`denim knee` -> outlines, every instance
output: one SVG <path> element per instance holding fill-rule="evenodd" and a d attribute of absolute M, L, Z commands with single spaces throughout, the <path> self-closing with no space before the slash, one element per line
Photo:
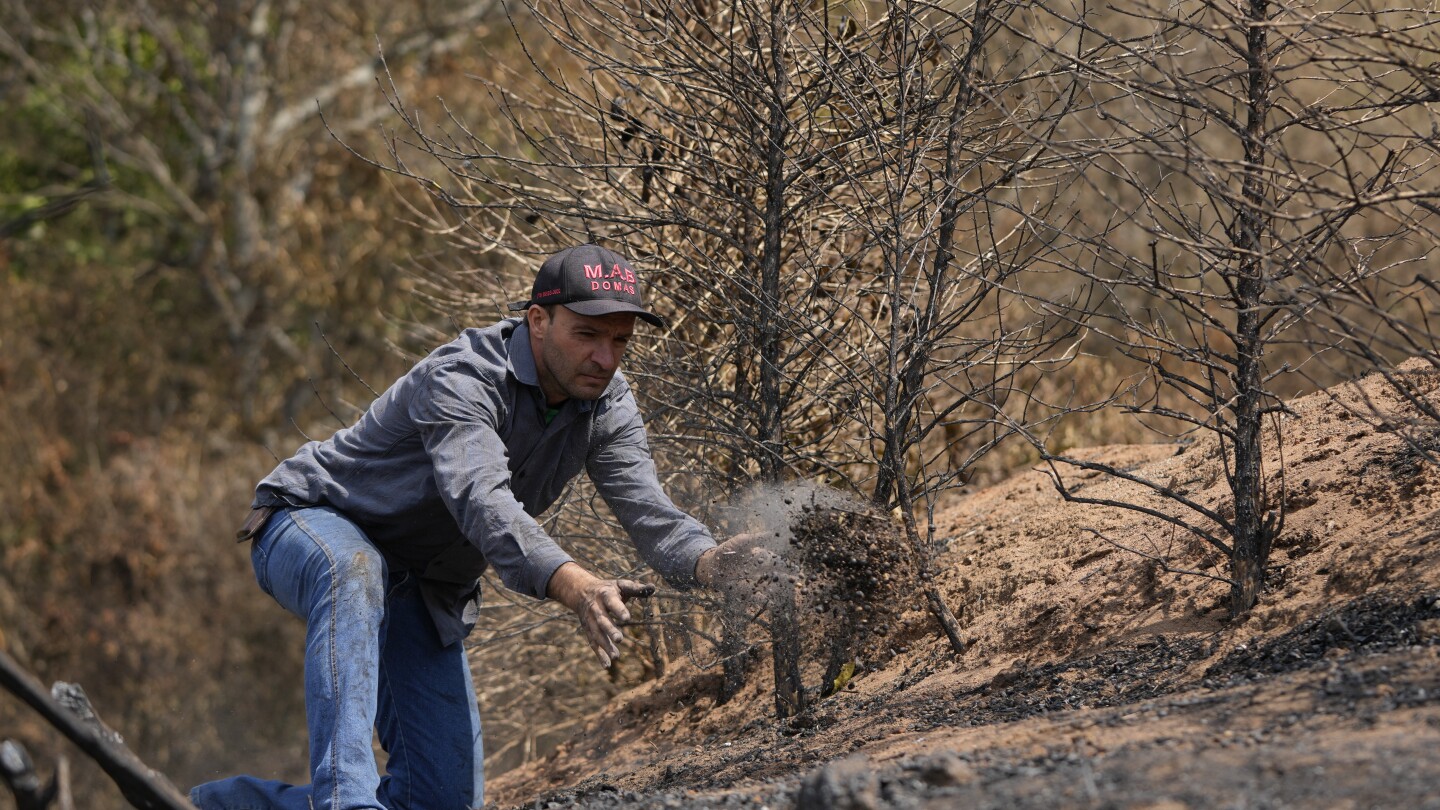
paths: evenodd
<path fill-rule="evenodd" d="M 333 607 L 344 612 L 341 619 L 365 617 L 376 621 L 383 615 L 388 567 L 383 556 L 356 525 L 343 515 L 327 506 L 290 510 L 275 528 L 276 533 L 272 538 L 269 526 L 257 547 L 262 557 L 257 559 L 257 579 L 263 571 L 262 584 L 281 604 L 308 621 L 314 621 Z"/>
<path fill-rule="evenodd" d="M 388 587 L 388 566 L 382 555 L 372 547 L 352 550 L 332 560 L 330 574 L 339 609 L 377 616 L 383 615 Z"/>

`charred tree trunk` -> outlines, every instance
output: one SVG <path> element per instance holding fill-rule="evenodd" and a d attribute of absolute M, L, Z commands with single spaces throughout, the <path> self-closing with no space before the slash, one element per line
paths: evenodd
<path fill-rule="evenodd" d="M 776 717 L 782 719 L 797 716 L 805 711 L 806 703 L 800 670 L 800 657 L 801 653 L 795 593 L 793 589 L 777 585 L 770 598 L 772 631 L 772 650 L 774 670 Z"/>
<path fill-rule="evenodd" d="M 1236 415 L 1235 464 L 1232 483 L 1235 507 L 1235 518 L 1231 565 L 1231 588 L 1230 611 L 1232 616 L 1243 614 L 1257 603 L 1264 576 L 1269 546 L 1263 523 L 1261 444 L 1259 407 L 1253 394 L 1242 393 L 1239 398 Z M 1242 367 L 1255 364 L 1242 361 Z"/>
<path fill-rule="evenodd" d="M 723 704 L 735 696 L 744 685 L 748 668 L 750 646 L 745 636 L 745 628 L 748 620 L 740 606 L 733 604 L 727 604 L 722 612 L 718 654 L 721 658 L 722 674 L 722 683 L 718 702 Z"/>
<path fill-rule="evenodd" d="M 1251 609 L 1259 599 L 1270 545 L 1263 519 L 1262 462 L 1263 355 L 1262 324 L 1264 316 L 1263 297 L 1267 287 L 1265 249 L 1269 223 L 1266 215 L 1267 181 L 1264 173 L 1267 160 L 1266 123 L 1271 104 L 1271 72 L 1268 49 L 1269 0 L 1250 0 L 1247 40 L 1247 119 L 1243 142 L 1245 154 L 1240 206 L 1235 222 L 1234 241 L 1239 260 L 1234 292 L 1237 311 L 1236 334 L 1234 466 L 1231 483 L 1235 504 L 1234 540 L 1231 563 L 1232 585 L 1230 613 L 1237 616 Z"/>
<path fill-rule="evenodd" d="M 781 285 L 782 237 L 786 220 L 785 205 L 787 163 L 785 151 L 789 132 L 789 121 L 782 102 L 786 88 L 785 47 L 778 37 L 772 43 L 774 98 L 770 101 L 769 117 L 763 137 L 766 143 L 766 174 L 763 242 L 760 268 L 759 357 L 759 397 L 760 419 L 758 441 L 760 479 L 767 483 L 778 482 L 784 467 L 782 452 L 784 447 L 783 424 L 785 409 L 782 402 Z"/>

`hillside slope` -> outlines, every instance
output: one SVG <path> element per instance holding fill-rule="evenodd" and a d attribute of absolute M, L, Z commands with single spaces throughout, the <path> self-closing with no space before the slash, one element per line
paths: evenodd
<path fill-rule="evenodd" d="M 1267 590 L 1253 613 L 1232 622 L 1223 611 L 1228 587 L 1216 580 L 1170 572 L 1137 552 L 1165 559 L 1170 569 L 1220 573 L 1214 551 L 1137 512 L 1063 503 L 1045 474 L 1037 470 L 954 500 L 938 519 L 949 540 L 939 585 L 963 624 L 969 649 L 956 658 L 926 614 L 912 609 L 889 637 L 888 655 L 864 666 L 845 688 L 796 721 L 775 721 L 762 660 L 739 697 L 717 706 L 718 673 L 689 665 L 619 697 L 577 737 L 546 759 L 493 779 L 487 795 L 497 807 L 1093 807 L 1440 807 L 1440 642 L 1440 469 L 1394 433 L 1378 432 L 1350 412 L 1355 391 L 1333 391 L 1299 399 L 1282 425 L 1283 447 L 1271 441 L 1268 471 L 1285 470 L 1286 529 L 1276 543 Z M 1223 509 L 1227 499 L 1216 446 L 1201 439 L 1193 444 L 1102 448 L 1090 453 Z M 1132 500 L 1128 485 L 1096 476 L 1078 483 L 1086 495 Z M 1385 407 L 1400 408 L 1378 384 L 1363 380 L 1359 392 Z M 1269 487 L 1282 492 L 1277 471 Z"/>

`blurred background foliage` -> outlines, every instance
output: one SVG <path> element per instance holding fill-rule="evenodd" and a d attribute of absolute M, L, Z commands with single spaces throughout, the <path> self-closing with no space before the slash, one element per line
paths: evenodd
<path fill-rule="evenodd" d="M 183 785 L 243 769 L 301 781 L 305 766 L 300 626 L 254 588 L 246 552 L 231 540 L 258 478 L 308 437 L 323 437 L 359 412 L 371 396 L 344 364 L 380 387 L 406 367 L 404 324 L 415 320 L 405 266 L 428 250 L 426 233 L 406 225 L 405 203 L 386 177 L 355 160 L 327 129 L 355 144 L 379 149 L 386 101 L 375 89 L 378 43 L 385 43 L 397 81 L 466 105 L 464 72 L 486 69 L 477 48 L 508 28 L 493 2 L 63 2 L 41 4 L 4 0 L 0 11 L 0 341 L 0 463 L 11 479 L 0 493 L 0 632 L 7 649 L 45 679 L 80 682 L 137 753 Z M 67 749 L 8 696 L 0 700 L 0 734 L 24 739 L 44 762 Z M 124 806 L 97 771 L 77 763 L 75 792 L 86 807 Z"/>
<path fill-rule="evenodd" d="M 529 63 L 569 75 L 584 102 L 584 56 L 499 0 L 348 0 L 54 0 L 0 0 L 0 401 L 0 465 L 10 476 L 0 493 L 0 644 L 46 680 L 78 681 L 140 756 L 182 786 L 239 771 L 303 782 L 305 762 L 299 626 L 252 585 L 247 554 L 231 540 L 256 480 L 300 444 L 349 423 L 411 360 L 464 326 L 487 323 L 527 290 L 536 257 L 590 227 L 583 217 L 539 223 L 518 218 L 506 247 L 460 231 L 447 199 L 480 211 L 495 201 L 485 183 L 443 188 L 379 170 L 369 160 L 405 159 L 405 174 L 441 179 L 471 166 L 437 160 L 435 143 L 498 142 L 523 158 L 562 142 L 537 128 L 529 145 L 508 126 L 526 89 L 544 91 Z M 472 642 L 493 773 L 542 754 L 591 708 L 691 652 L 681 631 L 693 618 L 662 597 L 641 651 L 607 674 L 595 672 L 569 621 L 548 607 L 510 599 L 492 583 L 486 621 Z M 1006 202 L 1017 212 L 1043 188 L 1057 210 L 1110 239 L 1106 249 L 1131 258 L 1151 255 L 1144 229 L 1105 231 L 1101 199 L 1137 206 L 1117 172 L 1071 187 L 1046 179 Z M 1047 55 L 1076 45 L 1061 2 L 1042 15 L 1030 8 L 997 32 L 987 76 L 1025 57 L 1024 82 L 1055 82 L 1041 97 L 1063 97 L 1062 80 L 1040 69 Z M 1139 369 L 1101 335 L 1054 375 L 1025 380 L 1041 401 L 1102 402 Z M 660 432 L 658 451 L 686 504 L 720 527 L 732 519 L 710 481 L 686 465 L 706 455 L 682 420 Z M 611 526 L 597 529 L 583 484 L 548 525 L 584 558 L 618 575 L 633 563 Z M 1122 407 L 1054 422 L 1051 450 L 1157 439 Z M 44 760 L 76 755 L 9 697 L 0 697 L 0 735 L 21 738 Z M 612 238 L 641 245 L 680 281 L 692 282 L 677 258 L 696 245 L 690 234 L 639 225 Z M 977 483 L 995 480 L 1039 457 L 1029 445 L 1010 442 L 966 473 Z M 1094 111 L 1126 98 L 1122 89 L 1091 81 L 1076 132 L 1092 134 L 1114 125 Z M 99 773 L 77 763 L 75 789 L 86 807 L 124 806 Z M 884 3 L 803 3 L 828 14 L 843 38 Z M 678 359 L 642 346 L 646 383 L 660 391 Z M 1350 373 L 1342 362 L 1284 386 L 1288 395 Z M 1202 210 L 1204 195 L 1182 184 L 1168 186 L 1182 210 Z M 695 383 L 723 388 L 734 380 L 703 367 Z M 824 312 L 793 331 L 834 326 Z M 1150 23 L 1116 17 L 1116 35 Z M 807 112 L 826 122 L 842 113 L 830 105 Z M 651 116 L 658 132 L 679 103 Z M 598 94 L 586 114 L 612 115 Z M 1293 350 L 1298 363 L 1317 354 L 1308 343 Z M 961 19 L 969 4 L 939 4 Z M 1424 258 L 1429 247 L 1393 249 Z"/>

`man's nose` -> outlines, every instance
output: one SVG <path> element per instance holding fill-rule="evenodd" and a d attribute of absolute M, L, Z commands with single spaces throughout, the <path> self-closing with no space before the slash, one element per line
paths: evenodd
<path fill-rule="evenodd" d="M 619 356 L 619 352 L 612 346 L 607 343 L 600 343 L 592 353 L 592 361 L 607 371 L 612 371 L 618 366 Z"/>

